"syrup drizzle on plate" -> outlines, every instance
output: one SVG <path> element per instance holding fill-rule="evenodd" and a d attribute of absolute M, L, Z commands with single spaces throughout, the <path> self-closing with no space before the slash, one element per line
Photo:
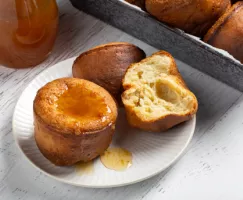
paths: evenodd
<path fill-rule="evenodd" d="M 129 168 L 132 164 L 132 153 L 125 149 L 121 148 L 109 148 L 101 155 L 100 159 L 102 163 L 106 168 L 117 171 L 123 171 Z"/>

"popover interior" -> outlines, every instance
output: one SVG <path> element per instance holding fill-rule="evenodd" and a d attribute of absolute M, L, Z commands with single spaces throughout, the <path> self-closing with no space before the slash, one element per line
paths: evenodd
<path fill-rule="evenodd" d="M 130 66 L 123 80 L 123 86 L 125 91 L 122 95 L 122 100 L 126 110 L 128 120 L 131 125 L 138 128 L 149 131 L 164 131 L 184 121 L 188 120 L 196 113 L 198 105 L 196 97 L 187 87 L 178 71 L 173 57 L 168 53 L 164 51 L 160 51 L 136 64 Z"/>

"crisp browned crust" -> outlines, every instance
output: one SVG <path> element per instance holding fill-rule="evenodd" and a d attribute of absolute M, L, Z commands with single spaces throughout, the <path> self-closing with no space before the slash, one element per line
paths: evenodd
<path fill-rule="evenodd" d="M 108 147 L 111 141 L 114 132 L 117 115 L 117 109 L 116 104 L 110 94 L 105 90 L 99 86 L 88 81 L 74 78 L 61 78 L 63 79 L 58 79 L 47 84 L 39 90 L 34 101 L 34 130 L 36 143 L 43 155 L 53 163 L 57 165 L 71 165 L 79 161 L 83 161 L 85 162 L 93 159 L 104 152 Z M 64 92 L 73 87 L 80 87 L 83 89 L 88 89 L 93 91 L 97 95 L 101 96 L 109 107 L 111 111 L 107 114 L 105 121 L 99 120 L 89 121 L 84 118 L 74 119 L 76 118 L 65 113 L 61 113 L 57 108 L 56 103 L 59 98 Z"/>
<path fill-rule="evenodd" d="M 243 47 L 242 49 L 243 43 L 243 1 L 239 1 L 231 7 L 231 9 L 226 12 L 212 27 L 204 37 L 204 41 L 210 44 L 215 47 L 223 49 L 227 51 L 237 59 L 240 60 L 243 64 Z"/>
<path fill-rule="evenodd" d="M 114 129 L 115 125 L 113 124 L 108 126 L 102 130 L 90 133 L 85 133 L 81 135 L 70 135 L 63 134 L 54 130 L 50 129 L 48 125 L 42 122 L 42 121 L 34 112 L 34 124 L 35 140 L 38 147 L 42 154 L 50 161 L 54 164 L 60 166 L 65 166 L 72 165 L 80 161 L 86 162 L 91 160 L 102 154 L 109 146 L 111 142 L 114 133 Z"/>
<path fill-rule="evenodd" d="M 175 115 L 169 115 L 165 116 L 153 121 L 148 121 L 142 120 L 136 115 L 134 111 L 129 108 L 126 109 L 127 117 L 127 119 L 130 125 L 137 128 L 148 131 L 157 132 L 163 132 L 175 126 L 192 118 L 195 113 L 197 109 L 197 108 L 196 104 L 194 110 L 189 113 L 186 115 L 181 116 Z"/>
<path fill-rule="evenodd" d="M 98 46 L 88 51 L 81 54 L 75 61 L 73 65 L 73 77 L 85 79 L 93 82 L 101 86 L 111 93 L 119 102 L 120 100 L 120 95 L 122 92 L 122 79 L 124 75 L 127 68 L 130 64 L 138 62 L 144 58 L 145 58 L 145 54 L 143 50 L 132 44 L 124 42 L 114 42 Z"/>
<path fill-rule="evenodd" d="M 84 132 L 90 132 L 104 129 L 106 127 L 111 123 L 115 122 L 117 115 L 117 108 L 115 103 L 113 99 L 107 91 L 101 87 L 89 81 L 75 78 L 62 78 L 53 81 L 47 84 L 38 91 L 36 97 L 34 101 L 34 111 L 36 115 L 40 117 L 44 123 L 54 130 L 60 131 L 64 134 L 74 134 L 78 135 Z M 96 95 L 102 97 L 111 110 L 107 115 L 108 120 L 102 122 L 102 119 L 91 121 L 86 121 L 90 119 L 83 118 L 81 122 L 79 119 L 72 118 L 64 113 L 58 111 L 56 104 L 59 97 L 67 90 L 74 87 L 78 87 L 92 91 Z"/>
<path fill-rule="evenodd" d="M 145 7 L 148 12 L 159 20 L 177 28 L 179 28 L 187 32 L 197 36 L 203 36 L 208 30 L 226 10 L 230 8 L 230 0 L 176 0 L 172 1 L 164 0 L 145 0 Z"/>
<path fill-rule="evenodd" d="M 171 114 L 163 116 L 159 118 L 151 120 L 149 120 L 145 117 L 140 115 L 140 116 L 137 115 L 133 108 L 125 103 L 126 93 L 129 89 L 136 88 L 136 87 L 133 83 L 129 84 L 125 83 L 123 78 L 123 86 L 125 91 L 122 95 L 122 99 L 126 110 L 127 115 L 127 119 L 130 125 L 134 127 L 139 128 L 144 130 L 156 132 L 165 131 L 174 126 L 190 119 L 191 119 L 198 109 L 198 104 L 196 96 L 188 89 L 177 68 L 174 58 L 167 52 L 163 51 L 158 51 L 160 52 L 155 53 L 151 56 L 145 59 L 140 62 L 139 63 L 143 64 L 150 60 L 152 56 L 158 55 L 164 55 L 168 56 L 171 60 L 172 61 L 169 69 L 169 74 L 176 80 L 176 84 L 182 87 L 181 90 L 183 90 L 187 92 L 187 94 L 193 98 L 193 102 L 192 109 L 188 112 L 182 115 L 175 114 Z M 128 69 L 132 68 L 137 64 L 132 64 Z"/>

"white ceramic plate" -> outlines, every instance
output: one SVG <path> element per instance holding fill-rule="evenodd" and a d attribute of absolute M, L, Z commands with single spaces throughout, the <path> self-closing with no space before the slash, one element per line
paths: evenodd
<path fill-rule="evenodd" d="M 18 146 L 23 153 L 32 164 L 47 175 L 60 181 L 79 186 L 97 188 L 114 187 L 126 185 L 138 182 L 149 178 L 156 175 L 164 170 L 175 162 L 185 150 L 189 143 L 194 133 L 196 121 L 196 116 L 191 120 L 176 127 L 164 133 L 155 133 L 145 132 L 133 129 L 127 124 L 124 111 L 120 110 L 118 122 L 117 123 L 115 135 L 112 142 L 112 146 L 122 147 L 130 151 L 133 157 L 133 165 L 125 171 L 119 172 L 107 169 L 101 163 L 99 159 L 96 159 L 94 163 L 94 172 L 91 174 L 80 175 L 76 172 L 74 167 L 58 167 L 49 162 L 40 152 L 37 147 L 33 135 L 33 101 L 38 89 L 45 85 L 46 83 L 58 78 L 71 76 L 71 67 L 75 58 L 72 58 L 59 63 L 51 67 L 43 72 L 34 79 L 23 92 L 17 103 L 13 117 L 13 133 Z"/>

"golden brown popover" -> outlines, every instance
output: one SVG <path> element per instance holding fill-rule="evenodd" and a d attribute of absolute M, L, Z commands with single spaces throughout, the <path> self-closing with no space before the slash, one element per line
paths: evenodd
<path fill-rule="evenodd" d="M 208 30 L 217 20 L 231 5 L 230 0 L 172 0 L 174 1 L 166 0 L 145 0 L 145 7 L 148 12 L 159 20 L 177 28 L 181 29 L 188 33 L 198 36 L 203 36 Z"/>
<path fill-rule="evenodd" d="M 108 91 L 119 101 L 122 90 L 122 79 L 126 71 L 128 66 L 133 63 L 139 62 L 141 60 L 146 56 L 143 50 L 132 44 L 123 42 L 114 42 L 98 46 L 88 51 L 81 54 L 75 61 L 73 67 L 73 77 L 85 79 L 93 82 L 99 85 L 104 88 Z"/>
<path fill-rule="evenodd" d="M 53 81 L 47 84 L 38 91 L 34 101 L 34 127 L 35 139 L 38 147 L 42 154 L 49 160 L 56 165 L 64 166 L 74 164 L 80 161 L 86 162 L 91 160 L 103 153 L 108 147 L 111 141 L 114 132 L 117 115 L 117 106 L 111 95 L 103 88 L 89 81 L 75 78 L 62 78 Z"/>
<path fill-rule="evenodd" d="M 231 9 L 222 16 L 214 25 L 208 32 L 204 38 L 204 41 L 215 47 L 228 51 L 230 54 L 243 63 L 243 1 L 239 1 L 231 7 Z"/>
<path fill-rule="evenodd" d="M 180 74 L 177 69 L 176 64 L 172 56 L 168 53 L 164 51 L 160 51 L 136 64 L 131 65 L 128 69 L 123 80 L 124 93 L 122 95 L 122 100 L 124 104 L 128 121 L 130 125 L 144 130 L 157 132 L 164 131 L 176 125 L 192 118 L 193 115 L 197 112 L 198 104 L 196 97 L 187 87 Z"/>

